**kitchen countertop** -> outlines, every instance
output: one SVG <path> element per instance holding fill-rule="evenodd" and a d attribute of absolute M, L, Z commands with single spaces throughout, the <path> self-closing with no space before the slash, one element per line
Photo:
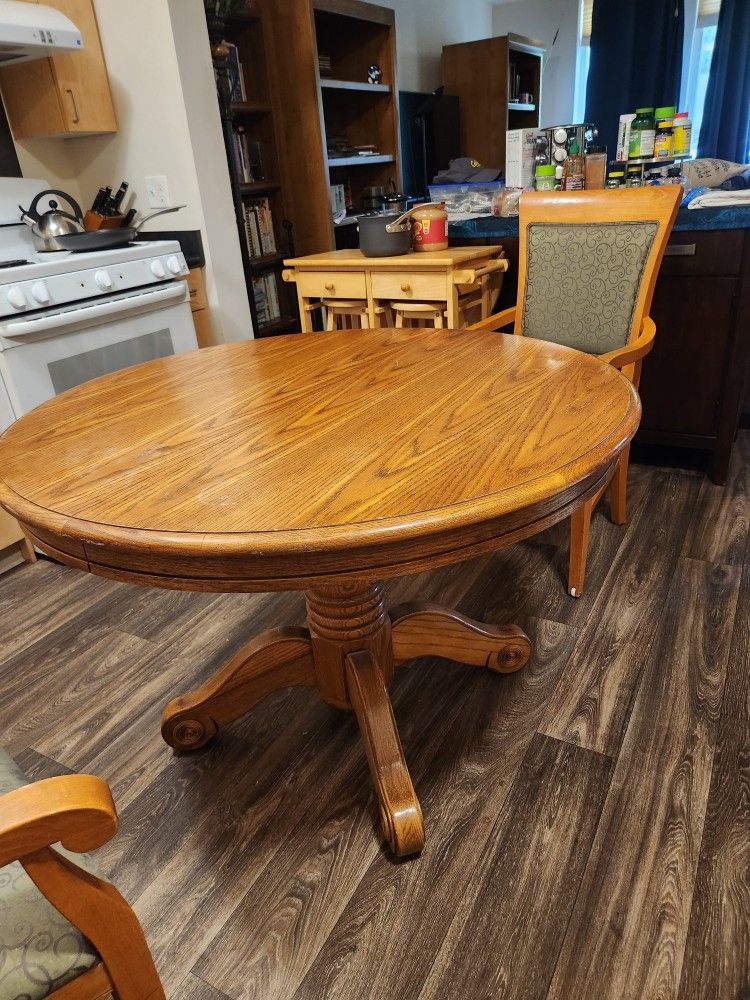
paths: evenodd
<path fill-rule="evenodd" d="M 737 229 L 750 228 L 750 206 L 695 209 L 680 208 L 672 231 L 687 231 Z M 491 216 L 483 216 L 459 222 L 449 222 L 449 236 L 455 239 L 488 239 L 518 236 L 518 217 L 502 218 Z"/>

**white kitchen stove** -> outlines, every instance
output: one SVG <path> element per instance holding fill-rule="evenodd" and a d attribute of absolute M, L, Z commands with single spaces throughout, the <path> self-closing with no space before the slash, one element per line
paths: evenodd
<path fill-rule="evenodd" d="M 23 257 L 0 261 L 0 317 L 21 315 L 36 309 L 60 306 L 159 283 L 187 275 L 188 269 L 178 243 L 173 241 L 141 241 L 120 249 L 80 253 L 24 253 Z"/>
<path fill-rule="evenodd" d="M 189 271 L 177 241 L 139 241 L 118 249 L 78 253 L 40 253 L 35 251 L 30 229 L 19 221 L 19 205 L 28 205 L 35 195 L 47 188 L 46 182 L 0 177 L 0 431 L 18 417 L 45 400 L 84 381 L 136 363 L 197 348 L 185 277 Z"/>

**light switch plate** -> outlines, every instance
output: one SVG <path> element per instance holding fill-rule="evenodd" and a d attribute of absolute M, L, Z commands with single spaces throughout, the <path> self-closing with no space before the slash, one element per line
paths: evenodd
<path fill-rule="evenodd" d="M 149 207 L 153 209 L 166 208 L 170 206 L 170 199 L 167 180 L 167 176 L 162 175 L 150 176 L 145 177 Z"/>

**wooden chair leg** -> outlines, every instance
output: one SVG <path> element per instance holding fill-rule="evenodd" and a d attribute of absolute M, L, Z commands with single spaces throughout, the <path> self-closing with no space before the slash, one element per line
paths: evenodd
<path fill-rule="evenodd" d="M 629 464 L 629 445 L 621 452 L 610 487 L 610 511 L 612 520 L 615 524 L 622 525 L 626 523 L 626 506 L 627 480 Z"/>
<path fill-rule="evenodd" d="M 33 563 L 37 561 L 37 557 L 33 545 L 25 535 L 18 543 L 19 548 L 21 555 L 25 562 L 29 563 Z"/>
<path fill-rule="evenodd" d="M 583 592 L 591 519 L 598 496 L 586 502 L 572 514 L 570 521 L 570 546 L 568 580 L 568 591 L 572 597 L 580 597 Z"/>
<path fill-rule="evenodd" d="M 336 326 L 336 317 L 333 309 L 329 308 L 326 311 L 326 331 L 331 331 L 335 330 Z"/>

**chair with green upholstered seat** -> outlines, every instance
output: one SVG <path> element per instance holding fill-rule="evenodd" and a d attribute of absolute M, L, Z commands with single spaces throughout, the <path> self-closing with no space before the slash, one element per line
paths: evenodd
<path fill-rule="evenodd" d="M 656 330 L 649 314 L 656 278 L 682 195 L 681 186 L 664 185 L 639 189 L 542 193 L 528 192 L 521 195 L 519 211 L 519 272 L 517 305 L 476 323 L 468 329 L 500 330 L 513 324 L 513 334 L 550 341 L 595 355 L 617 368 L 638 388 L 643 357 L 651 350 Z M 568 585 L 570 594 L 579 597 L 583 589 L 591 517 L 596 504 L 609 486 L 611 517 L 617 524 L 626 522 L 626 494 L 629 448 L 625 448 L 603 486 L 572 515 Z M 565 400 L 550 400 L 550 406 L 565 406 Z M 586 411 L 580 413 L 581 422 L 587 419 Z"/>
<path fill-rule="evenodd" d="M 164 994 L 138 920 L 128 904 L 112 885 L 98 877 L 86 853 L 106 843 L 116 831 L 117 817 L 107 784 L 90 775 L 55 777 L 30 784 L 16 763 L 0 748 L 0 1000 L 98 1000 L 112 994 L 120 1000 L 163 1000 Z"/>

